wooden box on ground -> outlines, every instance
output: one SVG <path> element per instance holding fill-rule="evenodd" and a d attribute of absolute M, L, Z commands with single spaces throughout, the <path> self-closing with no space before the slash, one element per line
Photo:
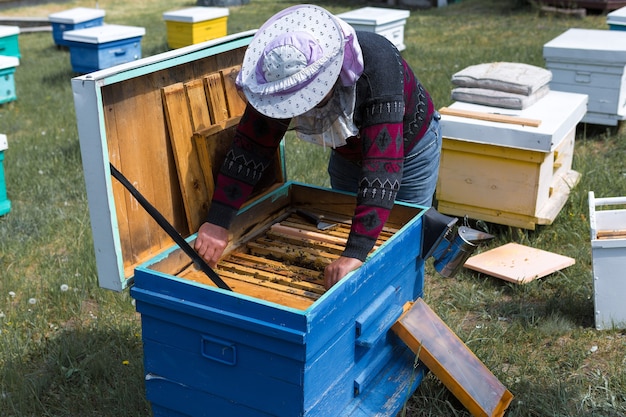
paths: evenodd
<path fill-rule="evenodd" d="M 554 90 L 585 94 L 589 96 L 587 113 L 582 121 L 586 123 L 614 126 L 626 118 L 626 32 L 610 30 L 570 29 L 544 45 L 543 54 L 547 68 L 552 72 L 553 76 L 549 87 Z"/>
<path fill-rule="evenodd" d="M 63 37 L 70 51 L 70 58 L 73 71 L 77 73 L 88 73 L 112 67 L 121 64 L 141 59 L 141 40 L 145 33 L 145 29 L 141 27 L 118 25 L 102 25 L 83 29 L 78 29 L 64 32 Z"/>
<path fill-rule="evenodd" d="M 19 49 L 19 42 L 18 38 L 19 36 L 20 30 L 18 26 L 10 26 L 0 25 L 0 55 L 7 56 L 12 56 L 17 58 L 21 57 Z"/>
<path fill-rule="evenodd" d="M 443 144 L 436 195 L 439 212 L 456 216 L 464 216 L 510 226 L 532 229 L 539 224 L 551 224 L 567 200 L 571 189 L 579 180 L 580 175 L 572 167 L 576 126 L 585 114 L 587 99 L 585 95 L 552 91 L 548 95 L 524 110 L 511 110 L 460 102 L 456 102 L 449 107 L 453 110 L 475 112 L 485 115 L 513 114 L 512 119 L 523 118 L 541 122 L 537 127 L 512 123 L 504 123 L 469 117 L 454 116 L 443 114 L 441 120 Z"/>
<path fill-rule="evenodd" d="M 624 303 L 624 294 L 626 294 L 626 245 L 626 197 L 612 197 L 596 198 L 592 190 L 589 194 L 589 212 L 593 266 L 594 300 L 595 322 L 597 330 L 617 328 L 626 328 L 626 303 Z"/>
<path fill-rule="evenodd" d="M 19 59 L 13 56 L 0 56 L 0 104 L 6 103 L 17 99 L 16 89 L 14 75 L 17 66 L 19 66 Z"/>
<path fill-rule="evenodd" d="M 8 146 L 7 138 L 5 134 L 0 134 L 0 215 L 3 215 L 9 212 L 11 208 L 11 203 L 7 196 L 6 186 L 3 163 L 5 157 L 4 153 Z"/>
<path fill-rule="evenodd" d="M 365 7 L 336 15 L 341 19 L 348 23 L 357 30 L 373 32 L 380 34 L 388 39 L 401 51 L 405 49 L 404 38 L 404 30 L 406 21 L 410 15 L 409 10 L 404 10 L 373 7 Z"/>
<path fill-rule="evenodd" d="M 424 262 L 421 258 L 423 207 L 397 203 L 378 244 L 363 266 L 326 292 L 322 284 L 322 267 L 341 253 L 356 200 L 353 195 L 284 180 L 282 151 L 250 202 L 239 212 L 231 229 L 230 246 L 216 270 L 233 291 L 218 288 L 205 277 L 109 173 L 109 162 L 114 164 L 189 242 L 205 214 L 212 194 L 214 174 L 245 106 L 234 89 L 234 79 L 253 32 L 247 32 L 160 54 L 130 64 L 74 78 L 72 82 L 100 285 L 117 291 L 129 286 L 142 320 L 146 392 L 155 416 L 349 416 L 396 415 L 423 378 L 424 366 L 415 366 L 415 356 L 390 329 L 406 302 L 418 298 L 423 292 Z M 292 214 L 297 207 L 324 214 L 342 225 L 324 234 Z"/>
<path fill-rule="evenodd" d="M 51 14 L 47 17 L 51 24 L 54 43 L 59 46 L 68 46 L 69 42 L 62 38 L 65 31 L 89 28 L 102 25 L 104 20 L 105 11 L 101 9 L 80 7 L 79 7 Z"/>
<path fill-rule="evenodd" d="M 202 42 L 221 37 L 226 36 L 227 32 L 227 21 L 229 13 L 228 8 L 222 7 L 194 7 L 185 9 L 167 12 L 163 13 L 163 18 L 166 24 L 168 46 L 171 48 L 178 48 Z"/>

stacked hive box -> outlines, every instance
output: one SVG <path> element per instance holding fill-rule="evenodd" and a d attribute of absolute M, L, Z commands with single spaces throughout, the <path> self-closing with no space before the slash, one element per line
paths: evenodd
<path fill-rule="evenodd" d="M 6 103 L 17 99 L 14 75 L 16 68 L 19 64 L 19 59 L 11 56 L 0 56 L 0 104 Z"/>
<path fill-rule="evenodd" d="M 0 26 L 0 104 L 6 103 L 17 99 L 14 74 L 19 63 L 20 53 L 18 40 L 18 36 L 20 32 L 19 27 L 15 26 Z"/>
<path fill-rule="evenodd" d="M 136 60 L 141 58 L 141 40 L 145 33 L 145 29 L 140 27 L 117 25 L 102 25 L 83 29 L 77 29 L 64 32 L 63 37 L 70 50 L 70 58 L 73 71 L 77 73 L 87 73 L 107 68 Z"/>
<path fill-rule="evenodd" d="M 626 305 L 623 298 L 626 291 L 626 277 L 623 272 L 626 268 L 626 197 L 614 197 L 596 198 L 593 192 L 589 192 L 589 214 L 591 234 L 591 242 L 593 262 L 595 323 L 597 329 L 626 328 Z"/>
<path fill-rule="evenodd" d="M 0 134 L 0 215 L 3 215 L 10 211 L 11 203 L 7 196 L 6 186 L 4 172 L 3 164 L 4 158 L 4 152 L 8 147 L 7 138 L 5 134 Z"/>
<path fill-rule="evenodd" d="M 543 46 L 543 53 L 547 68 L 552 72 L 553 77 L 549 87 L 553 90 L 584 94 L 588 95 L 589 99 L 587 112 L 582 121 L 586 123 L 615 126 L 626 117 L 626 31 L 581 29 L 574 28 L 568 30 Z"/>
<path fill-rule="evenodd" d="M 365 7 L 337 15 L 341 19 L 348 23 L 357 30 L 373 32 L 380 34 L 388 39 L 401 51 L 405 49 L 404 38 L 404 28 L 407 20 L 410 14 L 409 10 L 403 10 L 372 7 Z"/>
<path fill-rule="evenodd" d="M 52 26 L 52 33 L 55 44 L 59 46 L 69 46 L 69 42 L 63 39 L 63 33 L 67 31 L 74 30 L 83 29 L 102 25 L 105 14 L 105 10 L 90 8 L 79 7 L 48 15 L 48 19 Z"/>
<path fill-rule="evenodd" d="M 626 31 L 626 6 L 607 14 L 607 23 L 610 30 L 617 30 Z"/>
<path fill-rule="evenodd" d="M 194 7 L 185 9 L 163 13 L 163 18 L 166 23 L 168 45 L 172 48 L 178 48 L 206 41 L 227 35 L 227 21 L 229 13 L 229 9 L 222 7 Z"/>
<path fill-rule="evenodd" d="M 571 169 L 574 148 L 575 130 L 586 111 L 587 95 L 550 91 L 546 96 L 524 110 L 512 110 L 456 101 L 449 109 L 468 116 L 441 115 L 443 146 L 436 195 L 439 212 L 459 216 L 466 216 L 495 223 L 530 229 L 534 229 L 537 224 L 550 224 L 566 202 L 571 188 L 578 182 L 580 175 Z M 503 113 L 511 114 L 506 122 L 494 120 Z M 517 123 L 516 119 L 540 122 L 536 125 Z"/>
<path fill-rule="evenodd" d="M 19 59 L 21 57 L 19 49 L 18 36 L 20 32 L 19 27 L 15 26 L 8 26 L 0 25 L 0 55 L 5 56 L 11 56 L 15 57 Z"/>

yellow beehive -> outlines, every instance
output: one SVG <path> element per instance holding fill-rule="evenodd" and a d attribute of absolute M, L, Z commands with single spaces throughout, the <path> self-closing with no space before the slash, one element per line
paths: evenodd
<path fill-rule="evenodd" d="M 496 121 L 442 114 L 443 141 L 440 168 L 436 195 L 439 212 L 456 216 L 465 216 L 494 223 L 529 229 L 534 229 L 536 225 L 551 224 L 561 210 L 569 196 L 570 189 L 578 183 L 581 174 L 571 169 L 572 164 L 576 126 L 586 112 L 587 95 L 553 91 L 533 105 L 523 110 L 505 110 L 486 106 L 456 102 L 449 109 L 476 114 L 496 116 L 503 112 L 511 115 L 508 121 Z M 539 122 L 537 126 L 518 124 L 519 119 Z"/>
<path fill-rule="evenodd" d="M 194 7 L 185 9 L 163 13 L 163 18 L 166 23 L 168 46 L 173 49 L 195 44 L 221 37 L 226 36 L 227 30 L 228 8 L 218 7 Z"/>

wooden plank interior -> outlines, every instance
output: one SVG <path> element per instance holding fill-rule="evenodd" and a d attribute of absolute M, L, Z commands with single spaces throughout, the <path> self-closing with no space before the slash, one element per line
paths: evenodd
<path fill-rule="evenodd" d="M 243 114 L 246 104 L 245 96 L 239 93 L 235 83 L 236 78 L 240 70 L 241 66 L 234 66 L 229 68 L 226 68 L 220 71 L 223 81 L 224 89 L 229 111 L 229 118 Z"/>
<path fill-rule="evenodd" d="M 109 159 L 116 167 L 168 220 L 183 235 L 188 237 L 190 228 L 188 224 L 177 174 L 175 161 L 169 135 L 161 89 L 177 83 L 186 83 L 213 72 L 238 65 L 242 62 L 246 47 L 242 47 L 220 54 L 214 55 L 107 85 L 102 86 L 102 103 L 104 110 L 105 138 L 109 152 Z M 117 181 L 113 180 L 112 185 L 120 244 L 126 278 L 132 276 L 136 265 L 171 247 L 172 241 Z"/>
<path fill-rule="evenodd" d="M 194 143 L 191 139 L 193 132 L 193 125 L 189 123 L 178 123 L 179 120 L 193 121 L 192 112 L 201 113 L 206 106 L 196 105 L 187 105 L 188 101 L 197 101 L 199 94 L 206 104 L 203 85 L 192 82 L 192 85 L 179 83 L 164 87 L 162 91 L 168 128 L 176 162 L 176 166 L 184 204 L 187 221 L 189 227 L 188 234 L 197 230 L 208 209 L 209 204 L 205 179 Z M 205 110 L 207 117 L 209 112 Z"/>

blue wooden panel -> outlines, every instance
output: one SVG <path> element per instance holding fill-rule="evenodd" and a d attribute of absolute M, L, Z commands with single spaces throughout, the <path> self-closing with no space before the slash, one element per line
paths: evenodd
<path fill-rule="evenodd" d="M 77 73 L 87 73 L 112 67 L 121 64 L 137 60 L 141 58 L 141 36 L 99 44 L 94 44 L 86 42 L 67 41 L 70 52 L 70 59 L 73 71 Z"/>
<path fill-rule="evenodd" d="M 287 349 L 297 350 L 305 347 L 291 344 L 287 345 L 282 341 L 261 336 L 252 332 L 239 332 L 226 326 L 211 326 L 211 332 L 197 329 L 194 323 L 188 324 L 184 322 L 163 320 L 142 312 L 142 337 L 144 343 L 151 342 L 159 343 L 198 356 L 195 360 L 199 367 L 204 367 L 226 372 L 237 373 L 243 369 L 254 374 L 262 374 L 301 387 L 303 383 L 303 361 L 299 361 L 288 355 Z M 194 383 L 193 378 L 182 375 L 180 381 Z M 220 356 L 213 350 L 220 346 Z M 171 320 L 171 314 L 164 318 Z M 146 371 L 153 372 L 153 367 Z"/>
<path fill-rule="evenodd" d="M 253 367 L 246 368 L 256 360 L 262 359 L 255 356 L 256 352 L 250 347 L 239 345 L 239 362 L 233 366 L 218 363 L 214 361 L 208 360 L 198 353 L 194 354 L 162 344 L 146 340 L 144 344 L 145 366 L 145 371 L 155 375 L 165 375 L 170 379 L 191 389 L 209 394 L 215 398 L 242 404 L 249 408 L 277 416 L 286 417 L 302 415 L 303 391 L 302 386 L 291 384 L 279 379 L 273 378 L 271 374 L 266 372 L 256 372 Z M 270 367 L 271 362 L 265 365 Z"/>
<path fill-rule="evenodd" d="M 147 399 L 151 402 L 153 417 L 220 417 L 224 416 L 241 417 L 269 417 L 275 415 L 250 408 L 245 404 L 239 403 L 215 396 L 209 393 L 196 390 L 174 381 L 155 375 L 148 375 L 145 382 Z"/>

